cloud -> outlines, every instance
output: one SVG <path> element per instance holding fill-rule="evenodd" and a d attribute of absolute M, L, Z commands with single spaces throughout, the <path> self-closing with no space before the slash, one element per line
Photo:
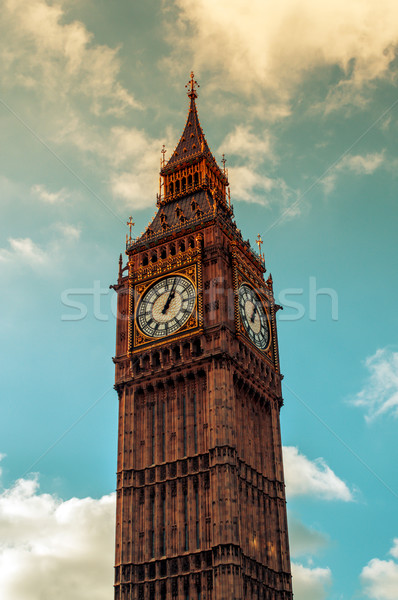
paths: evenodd
<path fill-rule="evenodd" d="M 154 206 L 155 195 L 157 191 L 155 174 L 159 169 L 160 153 L 163 143 L 172 148 L 171 140 L 150 138 L 145 132 L 136 128 L 115 127 L 111 129 L 109 144 L 113 150 L 111 162 L 112 172 L 110 180 L 111 191 L 114 197 L 125 201 L 126 206 L 137 209 L 141 209 Z M 109 146 L 103 150 L 108 152 Z"/>
<path fill-rule="evenodd" d="M 306 556 L 316 554 L 328 545 L 329 539 L 325 534 L 311 527 L 307 527 L 302 521 L 294 517 L 289 512 L 289 539 L 291 555 L 293 557 Z"/>
<path fill-rule="evenodd" d="M 369 562 L 362 570 L 360 577 L 364 593 L 370 598 L 377 600 L 396 600 L 398 587 L 398 562 L 395 560 L 383 560 L 376 558 L 372 558 Z M 394 559 L 398 559 L 398 538 L 394 540 L 394 545 L 389 553 Z"/>
<path fill-rule="evenodd" d="M 292 562 L 293 589 L 295 600 L 323 600 L 327 597 L 328 589 L 331 584 L 332 579 L 330 569 L 317 567 L 312 568 L 304 566 L 299 563 Z"/>
<path fill-rule="evenodd" d="M 365 419 L 369 422 L 382 415 L 390 415 L 396 418 L 398 417 L 398 352 L 395 352 L 388 348 L 378 349 L 375 354 L 367 358 L 364 363 L 368 372 L 368 376 L 362 389 L 349 401 L 355 406 L 362 408 L 366 411 Z"/>
<path fill-rule="evenodd" d="M 57 235 L 48 241 L 44 247 L 39 245 L 30 238 L 8 238 L 9 248 L 0 248 L 0 264 L 8 264 L 19 269 L 27 267 L 34 269 L 38 269 L 41 274 L 45 266 L 47 270 L 55 265 L 65 258 L 65 243 L 73 244 L 79 239 L 81 231 L 80 228 L 70 224 L 56 223 L 51 228 L 57 232 Z"/>
<path fill-rule="evenodd" d="M 244 156 L 251 162 L 263 162 L 265 158 L 273 158 L 272 145 L 272 140 L 269 132 L 265 131 L 260 135 L 256 135 L 249 126 L 237 125 L 232 132 L 228 134 L 219 148 L 217 152 L 227 154 L 236 155 L 240 157 Z"/>
<path fill-rule="evenodd" d="M 0 249 L 0 261 L 7 262 L 15 261 L 22 264 L 23 263 L 33 266 L 41 266 L 49 261 L 49 255 L 30 238 L 8 238 L 10 249 Z"/>
<path fill-rule="evenodd" d="M 52 192 L 48 191 L 44 185 L 40 184 L 36 184 L 31 187 L 31 191 L 37 198 L 46 203 L 51 204 L 58 204 L 63 202 L 69 197 L 69 193 L 64 189 L 62 189 L 56 192 Z"/>
<path fill-rule="evenodd" d="M 365 155 L 354 155 L 348 154 L 343 157 L 333 168 L 329 170 L 327 175 L 321 180 L 325 193 L 328 194 L 334 190 L 339 173 L 352 173 L 356 175 L 370 175 L 385 164 L 384 152 L 377 152 L 375 153 L 369 153 Z"/>
<path fill-rule="evenodd" d="M 244 202 L 260 204 L 267 207 L 272 203 L 277 203 L 282 206 L 288 204 L 295 192 L 289 189 L 283 179 L 270 177 L 264 173 L 270 170 L 270 164 L 274 163 L 276 159 L 273 148 L 273 138 L 267 130 L 255 134 L 250 126 L 238 125 L 232 132 L 228 134 L 216 152 L 226 154 L 228 161 L 232 155 L 232 165 L 228 169 L 228 177 L 231 187 L 233 198 Z"/>
<path fill-rule="evenodd" d="M 118 50 L 93 43 L 93 36 L 86 28 L 84 24 L 78 21 L 68 22 L 68 16 L 59 2 L 50 4 L 43 0 L 30 0 L 29 4 L 23 0 L 8 0 L 3 4 L 0 31 L 0 55 L 2 66 L 2 82 L 6 87 L 24 89 L 34 94 L 40 94 L 41 100 L 59 107 L 61 103 L 65 103 L 69 109 L 70 102 L 76 103 L 87 102 L 91 112 L 97 115 L 104 114 L 120 115 L 128 108 L 138 108 L 139 104 L 117 80 L 120 68 Z"/>
<path fill-rule="evenodd" d="M 284 446 L 283 452 L 285 476 L 288 498 L 293 496 L 306 495 L 326 500 L 336 500 L 349 501 L 353 500 L 352 494 L 348 487 L 329 467 L 321 457 L 312 461 L 302 454 L 299 453 L 298 448 L 290 446 Z"/>
<path fill-rule="evenodd" d="M 98 499 L 89 498 L 62 500 L 53 495 L 40 493 L 37 479 L 19 479 L 14 486 L 0 493 L 0 585 L 2 596 L 8 600 L 50 600 L 56 597 L 60 600 L 92 600 L 107 600 L 112 593 L 114 552 L 113 548 L 115 505 L 115 494 L 110 494 Z"/>
<path fill-rule="evenodd" d="M 54 225 L 55 229 L 59 231 L 64 239 L 72 241 L 76 241 L 80 238 L 81 232 L 81 228 L 70 224 L 58 223 Z"/>
<path fill-rule="evenodd" d="M 252 0 L 249 5 L 245 0 L 221 0 L 215 3 L 210 0 L 174 0 L 179 13 L 178 18 L 169 23 L 168 40 L 172 46 L 170 60 L 175 66 L 175 56 L 185 56 L 185 62 L 180 60 L 181 69 L 186 70 L 192 66 L 199 71 L 211 68 L 215 80 L 222 81 L 223 89 L 238 89 L 253 95 L 269 89 L 284 104 L 291 99 L 299 83 L 318 68 L 329 67 L 331 74 L 338 72 L 331 67 L 338 67 L 341 85 L 336 87 L 340 95 L 329 98 L 329 103 L 335 107 L 353 101 L 358 103 L 358 91 L 376 79 L 390 77 L 389 70 L 395 57 L 398 36 L 397 31 L 398 7 L 394 0 L 381 0 L 377 3 L 365 3 L 361 0 L 337 0 L 332 4 L 315 0 L 302 0 L 299 4 L 294 0 L 269 3 L 262 0 Z"/>

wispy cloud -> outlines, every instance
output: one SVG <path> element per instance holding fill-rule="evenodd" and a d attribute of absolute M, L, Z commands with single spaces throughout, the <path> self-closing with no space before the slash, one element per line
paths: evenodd
<path fill-rule="evenodd" d="M 362 176 L 365 175 L 371 175 L 378 169 L 386 165 L 384 153 L 383 151 L 381 152 L 370 153 L 363 155 L 354 155 L 350 154 L 344 155 L 342 159 L 333 167 L 321 181 L 325 193 L 328 194 L 334 190 L 338 177 L 345 173 L 349 173 Z"/>
<path fill-rule="evenodd" d="M 50 192 L 44 185 L 40 184 L 36 184 L 32 186 L 31 191 L 34 196 L 45 203 L 52 204 L 57 204 L 62 203 L 69 197 L 69 193 L 64 188 L 55 192 Z"/>
<path fill-rule="evenodd" d="M 350 401 L 353 405 L 365 409 L 365 418 L 369 423 L 376 418 L 387 414 L 397 418 L 398 416 L 398 352 L 392 350 L 388 348 L 377 349 L 375 354 L 367 358 L 364 364 L 368 372 L 368 376 L 362 388 Z"/>
<path fill-rule="evenodd" d="M 325 534 L 313 528 L 306 525 L 299 519 L 289 513 L 289 539 L 291 556 L 296 558 L 302 556 L 308 556 L 317 554 L 328 545 L 329 539 Z"/>
<path fill-rule="evenodd" d="M 117 49 L 93 43 L 93 36 L 81 21 L 68 22 L 68 16 L 59 2 L 49 4 L 44 0 L 31 0 L 28 4 L 23 0 L 8 0 L 3 6 L 0 30 L 0 54 L 2 65 L 1 79 L 4 86 L 9 88 L 16 87 L 39 93 L 42 103 L 46 105 L 55 103 L 58 107 L 63 103 L 69 108 L 71 103 L 85 100 L 93 114 L 121 114 L 128 108 L 138 108 L 139 104 L 133 97 L 118 81 L 120 66 Z"/>
<path fill-rule="evenodd" d="M 228 172 L 233 198 L 244 202 L 261 204 L 265 207 L 277 202 L 281 206 L 288 204 L 296 193 L 290 189 L 282 178 L 269 176 L 270 168 L 276 161 L 273 145 L 273 139 L 268 130 L 255 133 L 250 126 L 238 125 L 232 132 L 228 134 L 218 148 L 218 154 L 225 153 L 228 160 L 232 157 L 232 166 L 229 167 Z"/>
<path fill-rule="evenodd" d="M 286 445 L 283 449 L 284 464 L 287 493 L 288 497 L 303 495 L 308 495 L 312 497 L 327 500 L 332 500 L 353 501 L 353 496 L 345 482 L 341 480 L 325 462 L 322 458 L 318 458 L 312 461 L 302 454 L 300 454 L 298 448 Z"/>
<path fill-rule="evenodd" d="M 32 266 L 41 266 L 47 262 L 49 258 L 48 254 L 30 238 L 9 238 L 9 248 L 0 248 L 0 261 L 5 262 L 9 262 L 14 261 L 28 264 Z"/>
<path fill-rule="evenodd" d="M 45 245 L 40 245 L 29 237 L 23 238 L 8 238 L 8 247 L 4 248 L 0 248 L 0 264 L 7 265 L 21 269 L 27 267 L 33 270 L 38 270 L 42 273 L 51 271 L 51 268 L 56 266 L 65 256 L 65 244 L 73 244 L 79 239 L 81 232 L 80 227 L 64 223 L 55 223 L 52 227 L 53 233 L 52 237 L 47 241 Z"/>

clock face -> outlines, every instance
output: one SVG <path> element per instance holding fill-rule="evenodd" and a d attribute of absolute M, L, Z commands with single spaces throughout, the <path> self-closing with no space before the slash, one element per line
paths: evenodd
<path fill-rule="evenodd" d="M 264 350 L 267 348 L 270 338 L 268 320 L 262 303 L 259 297 L 249 285 L 242 284 L 239 289 L 239 308 L 242 321 L 249 338 L 259 349 Z"/>
<path fill-rule="evenodd" d="M 185 277 L 178 275 L 173 276 L 168 276 L 158 281 L 147 290 L 142 297 L 138 305 L 137 312 L 137 319 L 138 325 L 142 332 L 150 337 L 161 338 L 172 334 L 178 331 L 187 321 L 191 315 L 194 309 L 196 300 L 196 290 L 192 282 Z"/>

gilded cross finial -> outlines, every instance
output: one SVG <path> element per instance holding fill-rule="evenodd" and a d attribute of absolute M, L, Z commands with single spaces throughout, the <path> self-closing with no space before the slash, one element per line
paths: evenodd
<path fill-rule="evenodd" d="M 126 223 L 129 228 L 129 236 L 128 241 L 126 238 L 126 242 L 131 243 L 132 239 L 132 228 L 135 224 L 132 219 L 132 216 L 130 216 L 128 221 Z M 126 237 L 127 239 L 127 236 Z"/>
<path fill-rule="evenodd" d="M 162 156 L 161 163 L 163 168 L 165 165 L 165 159 L 166 149 L 164 144 L 163 144 L 161 152 Z"/>
<path fill-rule="evenodd" d="M 223 165 L 223 171 L 225 175 L 226 169 L 225 167 L 226 163 L 225 154 L 222 154 L 222 161 L 221 161 Z"/>
<path fill-rule="evenodd" d="M 194 78 L 194 73 L 195 72 L 191 71 L 191 78 L 187 85 L 185 86 L 188 90 L 187 95 L 188 93 L 188 97 L 193 98 L 197 98 L 196 88 L 200 87 L 196 80 Z"/>
<path fill-rule="evenodd" d="M 256 241 L 257 244 L 259 249 L 259 255 L 263 260 L 263 256 L 261 250 L 261 246 L 263 243 L 263 239 L 262 241 L 261 236 L 262 235 L 258 234 Z"/>

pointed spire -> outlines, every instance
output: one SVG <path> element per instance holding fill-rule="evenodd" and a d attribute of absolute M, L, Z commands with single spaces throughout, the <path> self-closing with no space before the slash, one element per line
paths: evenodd
<path fill-rule="evenodd" d="M 162 169 L 160 174 L 164 174 L 175 168 L 177 165 L 185 163 L 190 160 L 204 156 L 208 159 L 211 164 L 219 170 L 221 175 L 223 175 L 217 164 L 209 148 L 199 121 L 195 99 L 198 97 L 197 92 L 199 85 L 194 78 L 194 73 L 191 71 L 191 78 L 187 85 L 185 86 L 188 90 L 187 94 L 190 99 L 190 103 L 187 120 L 182 134 L 180 140 L 171 157 Z"/>

